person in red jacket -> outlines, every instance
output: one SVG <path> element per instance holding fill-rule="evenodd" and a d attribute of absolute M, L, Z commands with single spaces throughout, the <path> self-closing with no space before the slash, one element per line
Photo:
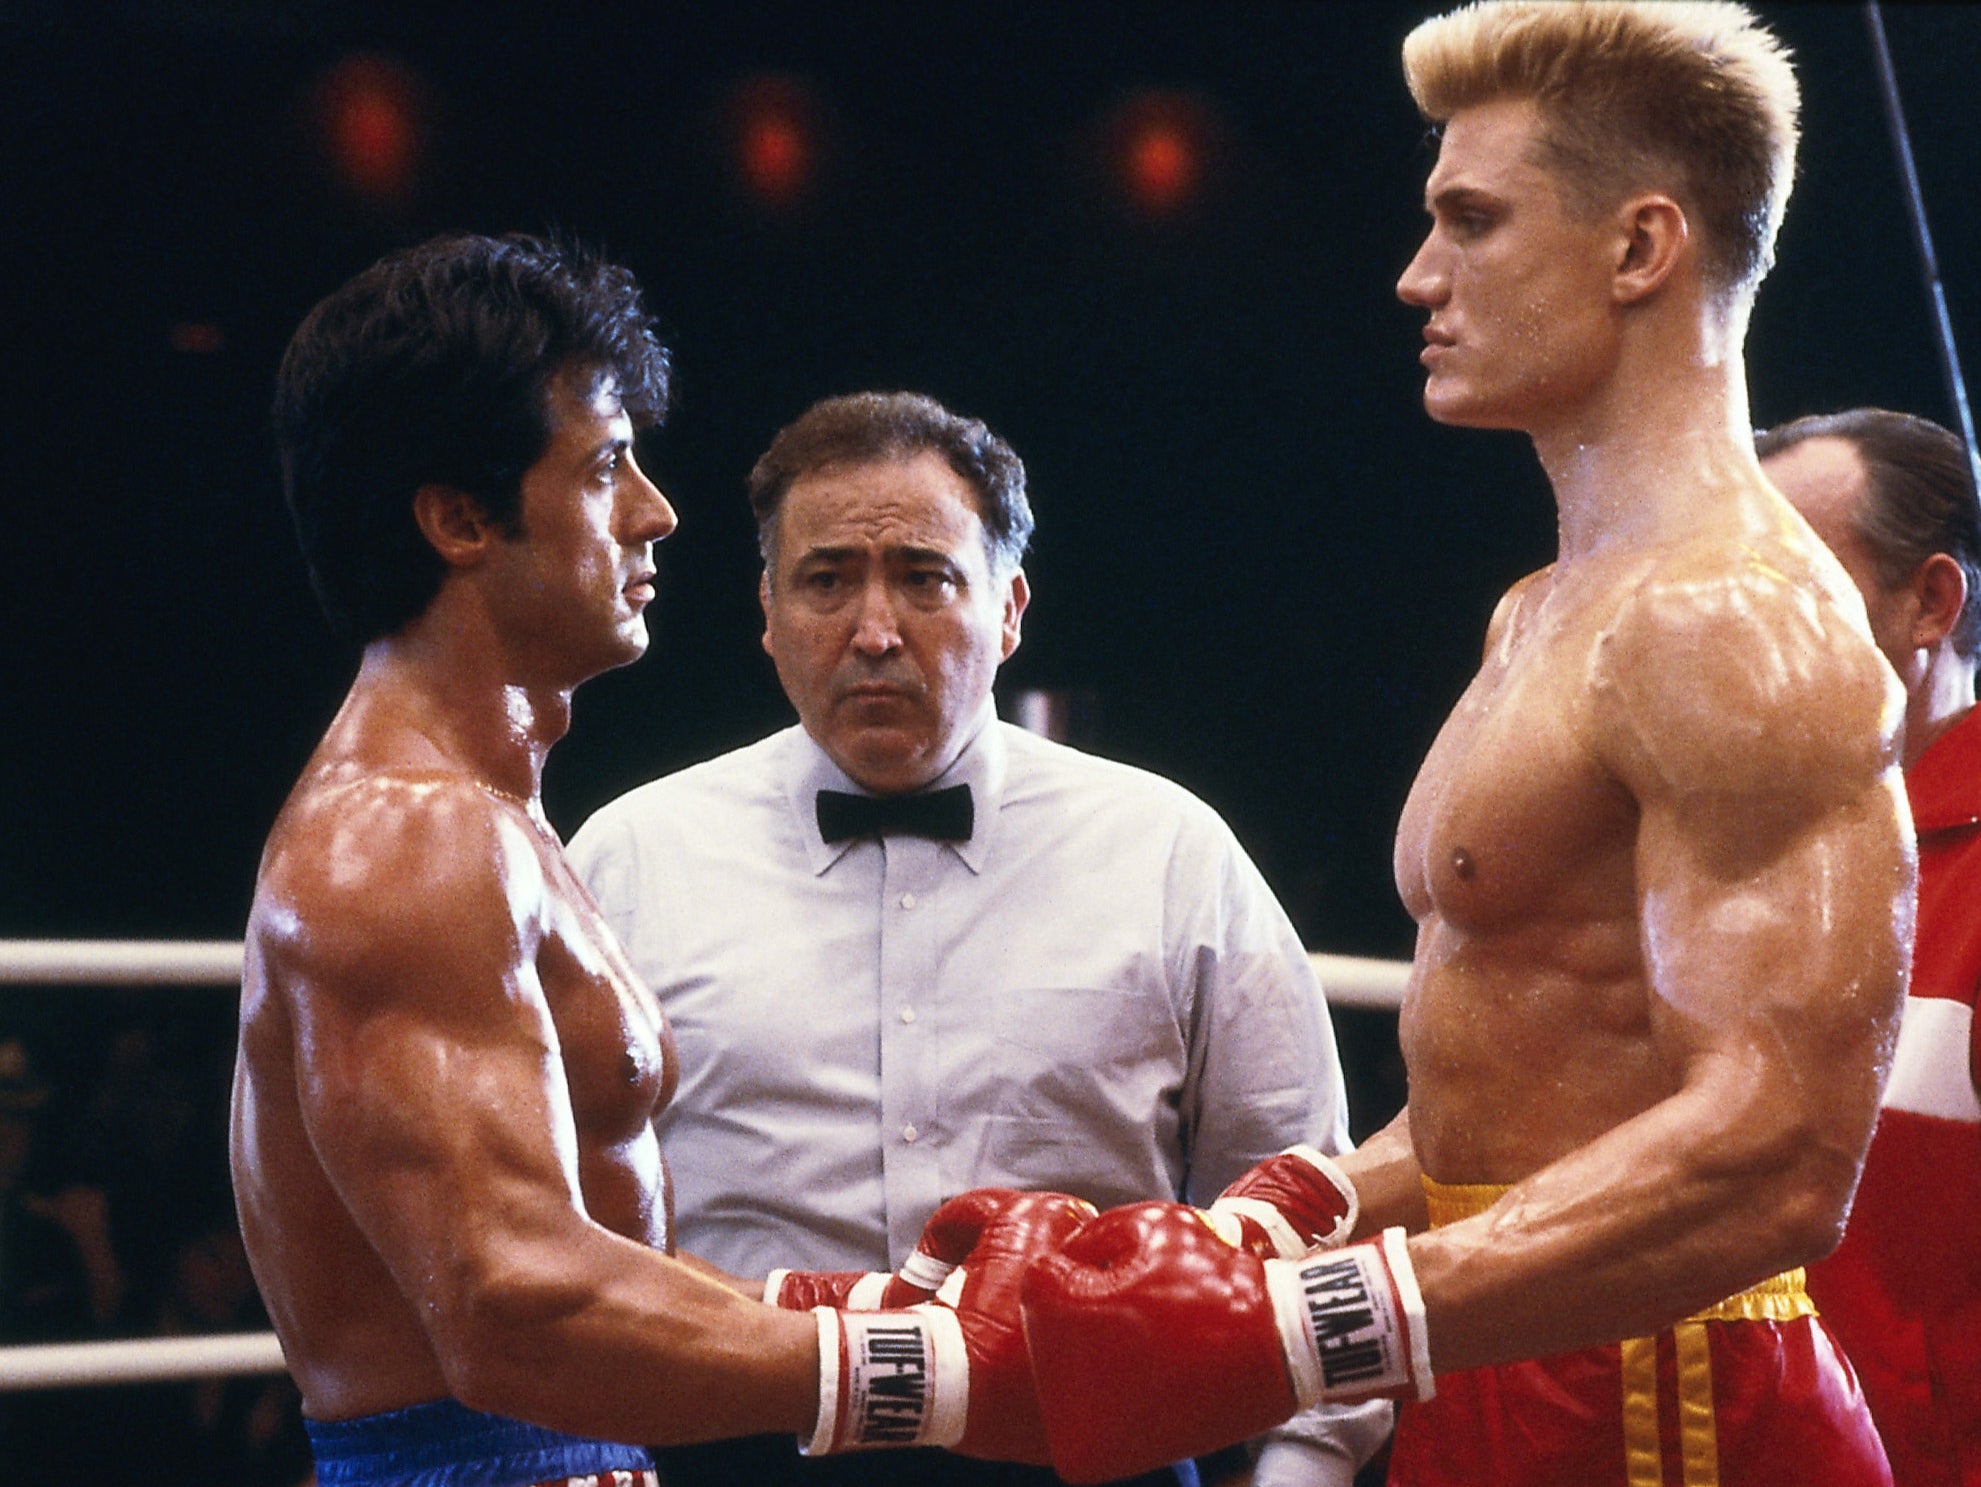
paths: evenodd
<path fill-rule="evenodd" d="M 1836 1254 L 1810 1271 L 1809 1289 L 1855 1363 L 1899 1487 L 1977 1487 L 1981 1482 L 1981 1048 L 1974 1019 L 1981 968 L 1981 718 L 1975 709 L 1977 652 L 1981 645 L 1981 527 L 1968 454 L 1952 432 L 1911 415 L 1869 408 L 1795 420 L 1757 440 L 1766 473 L 1835 552 L 1862 592 L 1874 638 L 1906 689 L 1903 766 L 1920 848 L 1916 955 L 1893 1068 L 1846 1235 Z"/>

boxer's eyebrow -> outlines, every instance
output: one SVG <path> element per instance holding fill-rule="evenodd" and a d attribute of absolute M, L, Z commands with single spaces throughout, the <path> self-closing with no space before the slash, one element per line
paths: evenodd
<path fill-rule="evenodd" d="M 1451 215 L 1467 212 L 1496 211 L 1505 204 L 1502 198 L 1481 188 L 1467 184 L 1448 186 L 1433 195 L 1426 195 L 1425 212 L 1434 215 Z"/>

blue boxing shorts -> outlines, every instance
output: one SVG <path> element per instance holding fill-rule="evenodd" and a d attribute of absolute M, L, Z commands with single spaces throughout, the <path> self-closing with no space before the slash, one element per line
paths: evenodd
<path fill-rule="evenodd" d="M 568 1487 L 658 1487 L 652 1457 L 645 1448 L 592 1440 L 469 1409 L 450 1399 L 341 1422 L 305 1422 L 317 1463 L 319 1487 Z"/>

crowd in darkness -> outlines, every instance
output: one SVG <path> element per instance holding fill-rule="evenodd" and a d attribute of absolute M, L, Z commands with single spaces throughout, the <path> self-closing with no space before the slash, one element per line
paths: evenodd
<path fill-rule="evenodd" d="M 20 993 L 17 1006 L 0 1001 L 0 1345 L 262 1331 L 268 1327 L 239 1238 L 227 1179 L 226 1121 L 232 1060 L 231 998 L 73 994 Z M 127 1480 L 134 1472 L 160 1487 L 286 1487 L 310 1479 L 311 1467 L 295 1386 L 284 1375 L 0 1394 L 0 1487 L 43 1480 Z"/>

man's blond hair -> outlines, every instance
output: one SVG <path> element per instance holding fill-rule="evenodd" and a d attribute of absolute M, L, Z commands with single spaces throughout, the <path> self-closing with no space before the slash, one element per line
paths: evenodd
<path fill-rule="evenodd" d="M 1671 0 L 1485 0 L 1420 24 L 1403 43 L 1404 69 L 1412 96 L 1427 119 L 1441 124 L 1463 109 L 1503 98 L 1533 98 L 1546 121 L 1543 162 L 1566 184 L 1571 202 L 1589 212 L 1612 206 L 1634 191 L 1657 189 L 1673 194 L 1700 235 L 1702 269 L 1710 286 L 1720 291 L 1749 292 L 1769 270 L 1794 171 L 1800 93 L 1786 50 L 1742 5 Z"/>

